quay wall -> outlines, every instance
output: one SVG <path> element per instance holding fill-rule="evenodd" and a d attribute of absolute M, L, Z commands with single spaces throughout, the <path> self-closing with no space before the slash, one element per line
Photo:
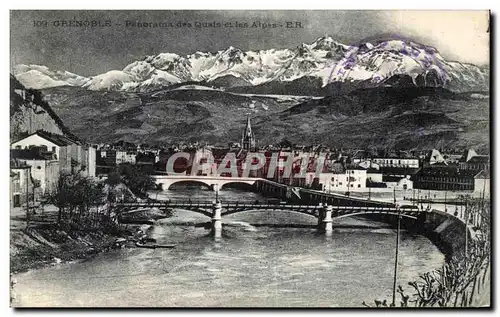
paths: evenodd
<path fill-rule="evenodd" d="M 439 210 L 432 210 L 432 212 L 428 213 L 426 219 L 423 229 L 423 234 L 433 242 L 437 246 L 438 246 L 448 259 L 455 255 L 459 255 L 463 253 L 465 248 L 465 237 L 466 231 L 470 239 L 471 237 L 470 232 L 468 232 L 465 223 L 457 217 Z"/>

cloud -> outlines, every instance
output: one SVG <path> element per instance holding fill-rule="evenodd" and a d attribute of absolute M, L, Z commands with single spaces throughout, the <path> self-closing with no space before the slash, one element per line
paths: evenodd
<path fill-rule="evenodd" d="M 407 36 L 419 39 L 424 44 L 428 44 L 436 47 L 445 58 L 465 62 L 482 65 L 489 64 L 489 33 L 487 33 L 489 21 L 489 11 L 391 11 L 385 15 L 385 22 L 393 29 L 398 31 Z"/>

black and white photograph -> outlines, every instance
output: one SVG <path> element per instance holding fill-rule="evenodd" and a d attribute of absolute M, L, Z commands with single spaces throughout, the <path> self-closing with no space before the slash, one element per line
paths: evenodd
<path fill-rule="evenodd" d="M 490 87 L 490 10 L 221 10 L 9 10 L 10 61 L 9 164 L 10 308 L 133 308 L 362 308 L 367 309 L 492 308 L 492 193 L 490 189 L 493 115 Z"/>

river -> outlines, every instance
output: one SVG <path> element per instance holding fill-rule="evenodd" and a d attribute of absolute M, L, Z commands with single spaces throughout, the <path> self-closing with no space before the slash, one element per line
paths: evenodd
<path fill-rule="evenodd" d="M 214 242 L 207 229 L 185 224 L 191 222 L 207 222 L 210 218 L 188 211 L 176 211 L 174 217 L 160 221 L 151 228 L 151 236 L 161 243 L 177 243 L 176 249 L 147 249 L 127 248 L 106 253 L 86 261 L 59 265 L 18 275 L 15 289 L 18 298 L 16 306 L 59 306 L 180 307 L 249 307 L 361 307 L 364 300 L 371 305 L 376 298 L 391 300 L 394 264 L 395 231 L 384 224 L 359 218 L 347 218 L 334 222 L 335 229 L 332 238 L 327 238 L 308 228 L 281 228 L 261 226 L 256 224 L 285 223 L 310 225 L 316 223 L 316 219 L 307 215 L 284 212 L 245 212 L 223 217 L 224 231 L 222 242 Z M 408 292 L 412 293 L 407 283 L 418 278 L 419 274 L 438 268 L 444 263 L 444 256 L 426 237 L 411 235 L 403 231 L 401 236 L 398 281 Z M 214 192 L 197 188 L 182 188 L 158 194 L 159 199 L 187 197 L 194 199 L 214 199 Z M 258 194 L 236 190 L 224 190 L 219 193 L 222 200 L 263 200 Z M 358 226 L 370 226 L 364 230 Z"/>

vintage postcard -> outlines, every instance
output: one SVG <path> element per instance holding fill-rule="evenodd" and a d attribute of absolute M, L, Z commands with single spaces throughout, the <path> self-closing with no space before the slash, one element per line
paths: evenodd
<path fill-rule="evenodd" d="M 277 307 L 388 308 L 491 307 L 490 82 L 490 11 L 180 10 L 121 11 L 117 10 L 77 11 L 11 10 L 10 23 L 10 306 L 19 307 Z"/>

